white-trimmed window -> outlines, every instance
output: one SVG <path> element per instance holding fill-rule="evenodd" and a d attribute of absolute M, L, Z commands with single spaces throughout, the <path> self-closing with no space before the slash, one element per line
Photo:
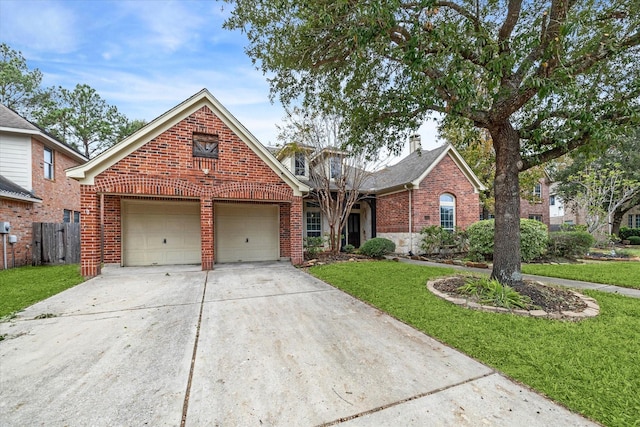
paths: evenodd
<path fill-rule="evenodd" d="M 541 198 L 542 198 L 542 186 L 540 183 L 536 183 L 538 184 L 535 184 L 533 193 L 536 197 Z"/>
<path fill-rule="evenodd" d="M 44 161 L 43 165 L 44 169 L 44 178 L 52 180 L 54 179 L 54 153 L 52 149 L 44 147 Z"/>
<path fill-rule="evenodd" d="M 294 171 L 296 176 L 306 176 L 306 158 L 305 153 L 295 153 L 294 160 Z"/>
<path fill-rule="evenodd" d="M 342 158 L 339 156 L 335 155 L 335 156 L 330 157 L 329 168 L 330 166 L 330 178 L 333 179 L 339 179 L 342 174 Z"/>
<path fill-rule="evenodd" d="M 440 196 L 440 226 L 444 229 L 450 231 L 454 231 L 455 227 L 455 197 L 451 194 L 445 193 Z"/>
<path fill-rule="evenodd" d="M 319 210 L 310 210 L 306 212 L 305 229 L 305 235 L 308 237 L 320 237 L 322 233 L 321 218 L 321 214 Z"/>

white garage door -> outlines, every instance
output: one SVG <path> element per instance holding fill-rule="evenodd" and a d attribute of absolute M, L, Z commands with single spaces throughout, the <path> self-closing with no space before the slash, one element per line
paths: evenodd
<path fill-rule="evenodd" d="M 178 201 L 170 202 L 160 201 L 124 200 L 122 204 L 122 239 L 123 265 L 128 266 L 163 265 L 182 264 L 201 264 L 200 213 L 200 206 L 198 202 L 186 202 Z"/>
<path fill-rule="evenodd" d="M 217 262 L 262 261 L 279 259 L 279 209 L 277 205 L 233 204 L 216 204 L 214 208 L 215 224 L 215 257 Z"/>

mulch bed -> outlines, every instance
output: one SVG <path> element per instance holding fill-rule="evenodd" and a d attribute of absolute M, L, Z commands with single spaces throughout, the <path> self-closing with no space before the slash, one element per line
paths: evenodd
<path fill-rule="evenodd" d="M 564 311 L 580 312 L 586 309 L 587 305 L 581 298 L 570 291 L 550 286 L 544 285 L 538 282 L 525 280 L 523 284 L 513 288 L 519 292 L 519 293 L 530 297 L 533 305 L 532 309 L 541 309 L 549 313 L 557 313 Z M 463 286 L 468 278 L 461 276 L 455 276 L 440 280 L 434 285 L 434 288 L 453 297 L 460 298 L 469 298 L 469 295 L 463 293 L 457 290 L 459 287 Z"/>

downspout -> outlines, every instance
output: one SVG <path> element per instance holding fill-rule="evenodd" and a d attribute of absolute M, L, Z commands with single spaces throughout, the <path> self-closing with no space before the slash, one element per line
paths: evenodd
<path fill-rule="evenodd" d="M 413 254 L 413 241 L 412 218 L 412 187 L 411 187 L 406 184 L 405 183 L 404 187 L 408 192 L 408 200 L 409 204 L 408 215 L 409 235 L 410 241 L 409 254 Z"/>
<path fill-rule="evenodd" d="M 104 262 L 104 193 L 100 193 L 100 260 L 101 266 Z"/>

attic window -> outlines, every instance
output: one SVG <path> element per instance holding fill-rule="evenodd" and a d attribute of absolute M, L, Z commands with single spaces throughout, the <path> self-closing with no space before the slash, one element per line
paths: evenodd
<path fill-rule="evenodd" d="M 194 131 L 193 136 L 193 157 L 202 157 L 207 158 L 218 159 L 219 147 L 219 138 L 217 134 L 195 133 Z"/>

